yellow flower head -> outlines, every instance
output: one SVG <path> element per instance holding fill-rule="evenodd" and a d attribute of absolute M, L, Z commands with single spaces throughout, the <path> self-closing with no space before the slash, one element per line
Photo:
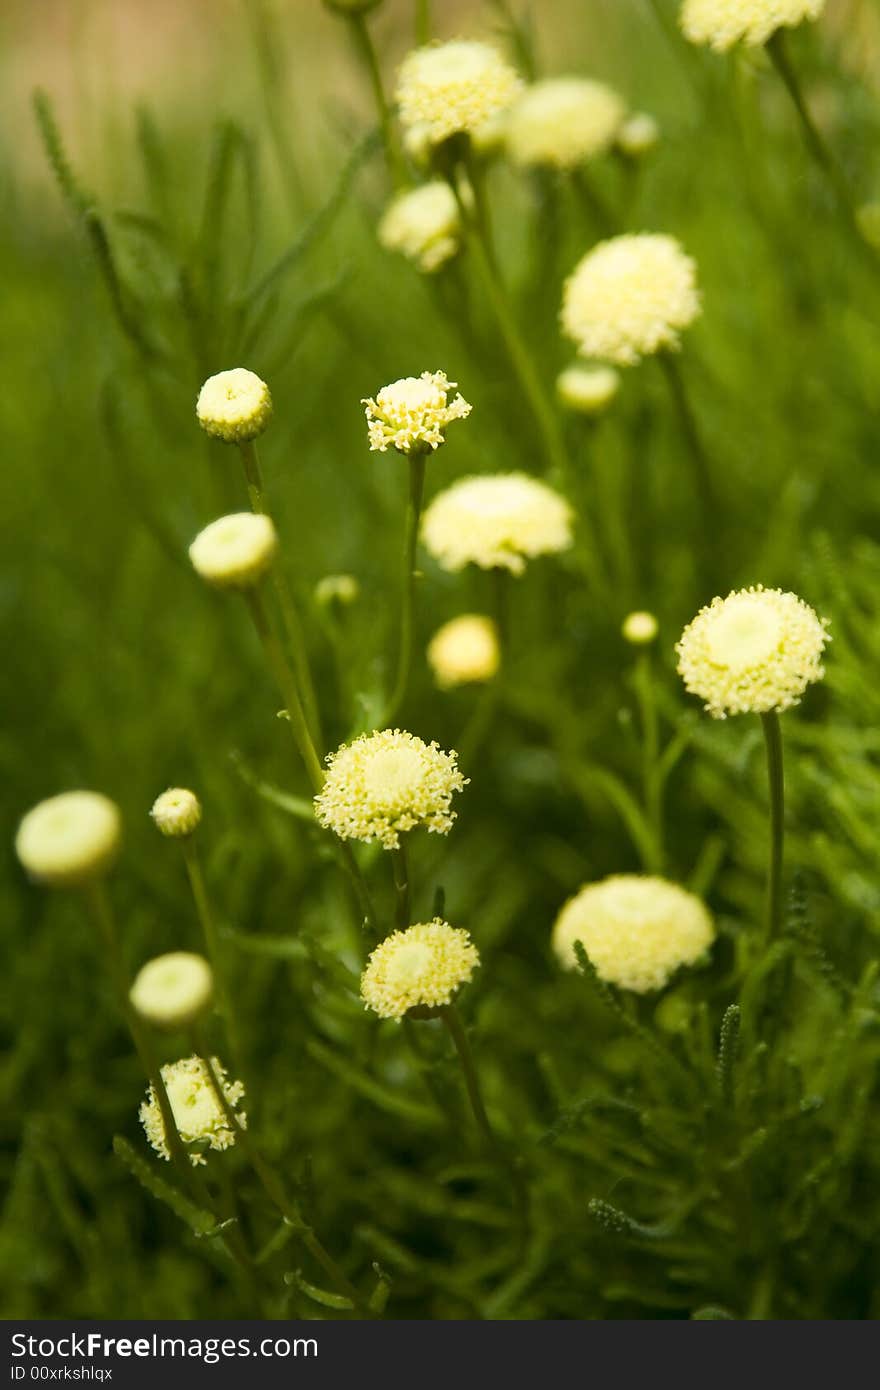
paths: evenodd
<path fill-rule="evenodd" d="M 621 97 L 611 88 L 599 82 L 576 77 L 561 77 L 541 81 L 528 88 L 509 113 L 506 132 L 507 150 L 513 162 L 521 166 L 546 166 L 568 170 L 606 151 L 611 145 L 625 115 L 625 106 Z"/>
<path fill-rule="evenodd" d="M 620 375 L 614 368 L 606 365 L 589 366 L 577 363 L 563 370 L 557 378 L 557 394 L 561 404 L 573 411 L 587 415 L 598 415 L 610 405 L 620 389 Z"/>
<path fill-rule="evenodd" d="M 413 925 L 404 931 L 395 931 L 372 951 L 362 976 L 360 990 L 364 1003 L 381 1017 L 401 1019 L 412 1008 L 436 1009 L 450 1004 L 457 990 L 471 979 L 475 968 L 479 965 L 479 954 L 466 930 L 453 928 L 439 917 L 430 922 Z"/>
<path fill-rule="evenodd" d="M 567 502 L 549 487 L 523 473 L 467 476 L 436 496 L 425 512 L 422 533 L 426 547 L 444 569 L 456 572 L 471 562 L 485 569 L 506 568 L 516 575 L 523 572 L 526 560 L 542 554 L 565 551 L 572 543 L 572 512 Z"/>
<path fill-rule="evenodd" d="M 277 533 L 270 518 L 266 515 L 245 512 L 227 515 L 210 524 L 199 533 L 189 548 L 189 556 L 195 570 L 207 583 L 220 588 L 248 588 L 259 582 L 273 561 L 278 545 Z"/>
<path fill-rule="evenodd" d="M 402 254 L 426 273 L 434 273 L 457 252 L 460 244 L 461 220 L 456 199 L 446 180 L 435 180 L 397 195 L 384 213 L 378 228 L 379 241 L 385 249 Z"/>
<path fill-rule="evenodd" d="M 467 784 L 459 769 L 455 751 L 445 752 L 435 742 L 428 744 L 406 731 L 388 729 L 363 735 L 328 756 L 326 781 L 314 802 L 316 817 L 321 825 L 334 831 L 341 839 L 377 840 L 387 849 L 399 848 L 400 835 L 422 825 L 431 832 L 448 834 L 456 814 L 451 810 L 451 796 Z"/>
<path fill-rule="evenodd" d="M 201 955 L 187 952 L 173 952 L 152 959 L 141 968 L 132 984 L 129 995 L 131 1003 L 137 1013 L 157 1027 L 168 1029 L 188 1026 L 202 1015 L 210 1005 L 213 993 L 213 977 L 210 965 Z"/>
<path fill-rule="evenodd" d="M 496 675 L 500 662 L 500 653 L 497 630 L 492 620 L 482 615 L 466 614 L 455 618 L 443 625 L 434 635 L 428 647 L 428 659 L 438 685 L 444 689 L 467 683 L 489 681 Z"/>
<path fill-rule="evenodd" d="M 654 641 L 658 632 L 658 623 L 654 614 L 647 611 L 634 611 L 627 615 L 622 625 L 622 634 L 627 641 L 634 645 L 646 645 Z"/>
<path fill-rule="evenodd" d="M 90 791 L 74 791 L 55 796 L 40 803 L 27 813 L 20 823 L 15 842 L 17 856 L 30 877 L 47 885 L 62 887 L 77 886 L 95 879 L 107 870 L 116 858 L 121 840 L 121 817 L 118 807 L 104 795 Z"/>
<path fill-rule="evenodd" d="M 202 815 L 202 809 L 198 798 L 192 791 L 182 788 L 169 788 L 158 797 L 151 808 L 150 815 L 157 827 L 163 835 L 171 837 L 182 837 L 190 835 L 199 825 Z"/>
<path fill-rule="evenodd" d="M 622 153 L 632 158 L 637 158 L 650 152 L 658 143 L 660 136 L 660 128 L 656 119 L 648 113 L 636 112 L 626 118 L 617 132 L 616 141 L 617 146 Z"/>
<path fill-rule="evenodd" d="M 763 45 L 779 27 L 796 25 L 807 19 L 816 19 L 824 9 L 825 0 L 683 0 L 680 15 L 681 28 L 686 38 L 696 44 L 707 44 L 717 51 L 724 51 L 740 40 L 751 46 Z"/>
<path fill-rule="evenodd" d="M 269 386 L 254 373 L 244 368 L 234 368 L 211 376 L 202 386 L 197 402 L 197 417 L 201 426 L 209 434 L 230 443 L 250 441 L 262 434 L 269 422 L 272 412 L 272 402 Z"/>
<path fill-rule="evenodd" d="M 689 692 L 700 697 L 713 718 L 724 718 L 730 713 L 783 711 L 798 703 L 808 685 L 821 679 L 825 672 L 820 658 L 829 639 L 826 622 L 795 594 L 756 586 L 713 599 L 686 627 L 676 648 L 679 671 Z"/>
<path fill-rule="evenodd" d="M 474 41 L 456 40 L 422 47 L 409 53 L 399 71 L 396 96 L 401 122 L 405 129 L 422 126 L 426 138 L 436 144 L 457 133 L 473 133 L 511 105 L 519 93 L 522 84 L 516 72 L 491 45 Z"/>
<path fill-rule="evenodd" d="M 578 965 L 573 943 L 579 940 L 601 980 L 640 993 L 662 988 L 680 966 L 694 964 L 710 946 L 715 936 L 714 924 L 703 902 L 677 885 L 655 876 L 618 875 L 584 886 L 560 911 L 553 929 L 553 946 L 563 966 L 570 969 Z"/>
<path fill-rule="evenodd" d="M 696 265 L 674 237 L 658 234 L 625 234 L 600 243 L 581 260 L 564 285 L 561 321 L 565 334 L 574 341 L 583 356 L 609 360 L 620 365 L 634 365 L 642 356 L 678 346 L 680 331 L 689 326 L 700 314 L 700 300 L 696 282 Z"/>
<path fill-rule="evenodd" d="M 363 399 L 368 427 L 370 450 L 384 452 L 391 446 L 405 454 L 435 450 L 445 441 L 444 430 L 453 420 L 467 418 L 472 408 L 458 393 L 449 401 L 449 395 L 458 384 L 449 381 L 441 370 L 433 373 L 425 371 L 420 376 L 400 379 L 382 388 L 375 397 Z"/>
<path fill-rule="evenodd" d="M 346 573 L 325 575 L 315 584 L 314 594 L 316 602 L 324 607 L 336 604 L 347 606 L 357 601 L 360 594 L 360 586 L 356 576 Z"/>
<path fill-rule="evenodd" d="M 204 1150 L 209 1149 L 223 1151 L 235 1143 L 236 1135 L 217 1097 L 205 1059 L 194 1055 L 161 1067 L 161 1074 L 177 1129 L 183 1144 L 194 1146 L 188 1154 L 193 1165 L 205 1164 Z M 170 1152 L 159 1103 L 151 1085 L 147 1092 L 147 1099 L 140 1105 L 139 1116 L 149 1142 L 160 1157 L 170 1160 Z M 226 1071 L 215 1056 L 212 1060 L 213 1068 L 230 1109 L 235 1110 L 245 1093 L 244 1084 L 238 1080 L 229 1083 Z M 237 1125 L 246 1129 L 246 1116 L 243 1112 L 236 1115 Z"/>

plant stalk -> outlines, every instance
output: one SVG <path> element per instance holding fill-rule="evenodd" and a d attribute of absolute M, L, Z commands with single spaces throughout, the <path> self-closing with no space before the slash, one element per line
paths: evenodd
<path fill-rule="evenodd" d="M 767 907 L 765 939 L 768 944 L 779 937 L 782 920 L 782 909 L 784 821 L 784 778 L 781 727 L 778 715 L 774 710 L 761 715 L 766 751 L 770 801 L 770 857 L 767 892 Z"/>

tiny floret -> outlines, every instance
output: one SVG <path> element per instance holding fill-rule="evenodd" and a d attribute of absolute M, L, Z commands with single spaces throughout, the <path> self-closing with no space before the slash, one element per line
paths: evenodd
<path fill-rule="evenodd" d="M 379 223 L 378 234 L 380 244 L 387 250 L 402 254 L 426 274 L 436 272 L 459 250 L 461 235 L 461 221 L 458 203 L 448 183 L 443 180 L 434 180 L 394 198 Z"/>
<path fill-rule="evenodd" d="M 15 840 L 16 854 L 30 877 L 36 881 L 52 886 L 65 887 L 77 886 L 92 881 L 106 871 L 116 858 L 121 840 L 121 817 L 118 807 L 107 796 L 91 791 L 75 791 L 57 795 L 40 803 L 27 813 L 21 821 Z"/>
<path fill-rule="evenodd" d="M 720 53 L 741 40 L 750 46 L 762 46 L 779 27 L 797 25 L 804 21 L 817 19 L 825 7 L 825 0 L 684 0 L 680 14 L 680 24 L 686 38 L 696 44 L 707 44 Z"/>
<path fill-rule="evenodd" d="M 611 88 L 597 81 L 575 77 L 560 77 L 541 81 L 528 88 L 509 113 L 506 130 L 507 149 L 513 162 L 521 166 L 545 166 L 565 170 L 571 169 L 605 152 L 612 144 L 625 115 L 625 106 L 621 97 Z"/>
<path fill-rule="evenodd" d="M 557 378 L 557 394 L 561 404 L 570 410 L 587 415 L 599 415 L 612 403 L 620 388 L 620 374 L 612 367 L 605 365 L 590 366 L 577 363 L 563 370 Z"/>
<path fill-rule="evenodd" d="M 498 672 L 500 661 L 500 651 L 496 624 L 487 617 L 475 614 L 466 614 L 452 619 L 436 631 L 428 647 L 428 659 L 438 685 L 444 689 L 468 683 L 490 681 Z"/>
<path fill-rule="evenodd" d="M 150 815 L 157 827 L 163 835 L 171 837 L 184 837 L 192 834 L 201 821 L 202 809 L 198 797 L 190 790 L 183 788 L 169 788 L 158 797 L 151 808 Z"/>
<path fill-rule="evenodd" d="M 444 569 L 455 572 L 471 562 L 485 569 L 504 568 L 515 574 L 522 574 L 527 560 L 543 554 L 565 551 L 572 545 L 572 511 L 566 500 L 546 485 L 522 473 L 467 476 L 436 496 L 427 509 L 423 520 L 422 535 L 426 547 Z"/>
<path fill-rule="evenodd" d="M 617 133 L 616 143 L 619 150 L 628 157 L 635 158 L 645 155 L 655 148 L 660 138 L 660 127 L 655 117 L 647 113 L 637 112 L 625 118 Z"/>
<path fill-rule="evenodd" d="M 684 631 L 677 645 L 678 669 L 688 691 L 700 697 L 711 716 L 722 719 L 731 714 L 780 712 L 798 704 L 807 686 L 823 678 L 822 653 L 829 639 L 828 620 L 819 618 L 813 609 L 793 593 L 758 586 L 718 597 L 700 611 Z"/>
<path fill-rule="evenodd" d="M 696 281 L 696 264 L 674 237 L 660 234 L 625 234 L 600 243 L 582 259 L 564 285 L 561 321 L 564 333 L 575 342 L 582 356 L 607 360 L 622 365 L 634 365 L 644 356 L 678 346 L 680 332 L 694 322 L 700 312 L 700 299 Z"/>
<path fill-rule="evenodd" d="M 221 1151 L 233 1146 L 237 1136 L 217 1096 L 206 1061 L 201 1057 L 195 1055 L 161 1067 L 161 1074 L 173 1117 L 181 1140 L 188 1149 L 192 1165 L 204 1164 L 206 1149 Z M 147 1099 L 141 1104 L 139 1116 L 149 1142 L 160 1157 L 168 1161 L 171 1156 L 159 1102 L 151 1085 L 147 1092 Z M 241 1080 L 227 1081 L 227 1073 L 215 1056 L 211 1060 L 215 1076 L 230 1109 L 235 1111 L 246 1092 Z M 246 1114 L 239 1111 L 235 1116 L 236 1128 L 246 1128 Z"/>
<path fill-rule="evenodd" d="M 197 1020 L 209 1007 L 213 993 L 213 978 L 210 965 L 201 955 L 187 952 L 172 952 L 155 958 L 146 963 L 137 974 L 130 990 L 130 1001 L 137 1013 L 157 1027 L 170 1029 L 187 1026 Z"/>
<path fill-rule="evenodd" d="M 647 611 L 634 611 L 627 615 L 622 625 L 622 634 L 626 641 L 634 645 L 647 645 L 654 641 L 658 632 L 658 621 L 654 614 Z"/>
<path fill-rule="evenodd" d="M 400 68 L 396 92 L 400 120 L 405 130 L 418 127 L 426 139 L 435 145 L 458 133 L 473 133 L 509 107 L 519 94 L 522 84 L 516 72 L 493 46 L 478 41 L 455 40 L 418 48 L 407 55 Z"/>
<path fill-rule="evenodd" d="M 365 1005 L 383 1018 L 403 1018 L 411 1008 L 437 1010 L 449 1005 L 460 987 L 469 981 L 480 962 L 479 954 L 467 931 L 452 926 L 436 917 L 432 922 L 413 925 L 403 931 L 395 931 L 372 951 L 361 979 L 360 993 Z"/>
<path fill-rule="evenodd" d="M 389 850 L 400 846 L 400 835 L 422 825 L 434 833 L 448 834 L 456 815 L 451 808 L 452 795 L 468 784 L 459 769 L 455 751 L 443 752 L 435 741 L 430 744 L 405 731 L 388 729 L 363 735 L 328 756 L 325 784 L 313 803 L 319 823 L 345 840 L 351 838 L 367 842 L 376 840 Z"/>
<path fill-rule="evenodd" d="M 199 533 L 189 548 L 190 559 L 197 573 L 208 583 L 219 588 L 247 588 L 257 584 L 272 564 L 278 545 L 277 533 L 270 518 L 263 514 L 244 512 L 224 516 L 209 525 Z"/>
<path fill-rule="evenodd" d="M 272 400 L 268 385 L 251 371 L 240 367 L 224 371 L 207 379 L 201 389 L 197 402 L 197 417 L 201 426 L 208 434 L 230 443 L 248 442 L 262 434 L 269 422 L 272 412 Z"/>
<path fill-rule="evenodd" d="M 467 418 L 472 408 L 458 393 L 448 399 L 458 384 L 448 380 L 444 372 L 425 372 L 419 376 L 402 378 L 382 388 L 375 397 L 362 400 L 368 424 L 370 450 L 384 452 L 391 446 L 403 454 L 432 452 L 445 442 L 444 431 L 452 421 Z"/>
<path fill-rule="evenodd" d="M 356 576 L 347 573 L 325 575 L 315 584 L 314 594 L 316 602 L 320 605 L 326 607 L 336 604 L 347 606 L 357 601 L 360 594 L 360 586 Z"/>
<path fill-rule="evenodd" d="M 585 886 L 560 911 L 553 929 L 553 947 L 564 968 L 577 968 L 575 942 L 579 941 L 600 978 L 607 983 L 639 993 L 662 989 L 679 967 L 694 964 L 709 948 L 716 934 L 712 919 L 702 900 L 673 883 L 658 877 L 619 874 Z"/>

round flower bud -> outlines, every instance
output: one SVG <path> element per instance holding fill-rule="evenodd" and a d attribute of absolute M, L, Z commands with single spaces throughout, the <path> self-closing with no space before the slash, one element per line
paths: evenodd
<path fill-rule="evenodd" d="M 379 224 L 378 237 L 381 245 L 387 250 L 402 254 L 425 273 L 432 273 L 440 269 L 460 248 L 461 220 L 457 201 L 448 183 L 443 180 L 433 180 L 414 189 L 397 195 L 386 210 Z"/>
<path fill-rule="evenodd" d="M 793 593 L 756 586 L 713 599 L 686 627 L 676 648 L 679 672 L 688 691 L 702 699 L 708 712 L 717 719 L 731 714 L 780 712 L 798 703 L 808 685 L 823 678 L 822 653 L 828 640 L 827 621 Z"/>
<path fill-rule="evenodd" d="M 608 360 L 621 365 L 634 365 L 644 356 L 678 346 L 680 331 L 689 326 L 700 314 L 700 299 L 696 284 L 696 265 L 673 236 L 653 234 L 625 234 L 599 243 L 580 262 L 565 283 L 561 316 L 563 330 L 584 356 Z"/>
<path fill-rule="evenodd" d="M 400 68 L 396 93 L 400 119 L 404 129 L 422 126 L 427 139 L 436 144 L 457 133 L 473 133 L 512 104 L 521 89 L 521 82 L 515 71 L 491 45 L 475 41 L 456 40 L 427 46 L 409 52 Z"/>
<path fill-rule="evenodd" d="M 409 377 L 398 380 L 382 388 L 375 398 L 364 398 L 370 450 L 385 452 L 390 445 L 403 454 L 430 452 L 446 441 L 443 430 L 454 420 L 466 418 L 473 407 L 458 394 L 447 400 L 457 383 L 448 381 L 443 372 L 423 372 L 420 377 Z"/>
<path fill-rule="evenodd" d="M 435 742 L 429 745 L 410 733 L 395 729 L 364 734 L 328 756 L 325 784 L 313 802 L 318 822 L 345 840 L 352 838 L 366 842 L 377 840 L 387 849 L 399 848 L 400 835 L 422 825 L 434 833 L 448 834 L 456 815 L 451 809 L 451 797 L 467 784 L 458 767 L 456 752 L 443 752 Z"/>
<path fill-rule="evenodd" d="M 564 551 L 572 545 L 572 512 L 567 502 L 549 487 L 523 473 L 467 476 L 436 496 L 425 512 L 421 534 L 427 549 L 444 569 L 455 572 L 471 562 L 485 569 L 504 568 L 517 575 L 523 572 L 526 560 L 544 554 Z"/>
<path fill-rule="evenodd" d="M 121 839 L 121 818 L 118 806 L 104 795 L 89 791 L 75 791 L 57 795 L 40 803 L 27 813 L 21 821 L 15 840 L 16 854 L 31 879 L 51 886 L 68 887 L 83 885 L 102 875 L 116 859 Z"/>
<path fill-rule="evenodd" d="M 244 368 L 234 368 L 215 375 L 206 380 L 200 391 L 196 409 L 199 423 L 208 434 L 230 443 L 248 442 L 262 434 L 269 422 L 272 412 L 272 400 L 268 385 L 252 372 Z"/>
<path fill-rule="evenodd" d="M 590 366 L 574 364 L 561 372 L 557 379 L 557 394 L 561 404 L 573 411 L 588 415 L 599 415 L 610 405 L 620 389 L 620 377 L 618 372 L 610 366 Z"/>
<path fill-rule="evenodd" d="M 347 606 L 355 602 L 360 594 L 360 587 L 357 579 L 351 574 L 342 573 L 325 576 L 317 582 L 314 592 L 316 602 L 323 606 L 338 604 Z"/>
<path fill-rule="evenodd" d="M 715 937 L 714 923 L 702 901 L 682 888 L 659 877 L 620 874 L 586 886 L 565 904 L 555 922 L 552 939 L 554 949 L 565 969 L 578 967 L 574 943 L 580 941 L 600 980 L 639 993 L 661 989 L 680 966 L 694 964 L 707 950 Z"/>
<path fill-rule="evenodd" d="M 202 815 L 201 805 L 196 795 L 190 790 L 181 788 L 170 788 L 160 795 L 153 804 L 150 814 L 157 827 L 163 835 L 173 837 L 184 837 L 190 835 L 199 825 Z"/>
<path fill-rule="evenodd" d="M 646 611 L 634 611 L 627 616 L 622 625 L 622 634 L 627 641 L 634 645 L 647 645 L 654 641 L 658 632 L 658 623 L 654 614 Z"/>
<path fill-rule="evenodd" d="M 629 116 L 624 120 L 617 133 L 616 140 L 617 146 L 622 153 L 631 158 L 637 158 L 648 153 L 656 147 L 660 137 L 660 128 L 656 119 L 651 114 L 638 112 Z"/>
<path fill-rule="evenodd" d="M 193 1165 L 204 1164 L 206 1149 L 221 1151 L 232 1146 L 236 1140 L 238 1127 L 247 1128 L 246 1113 L 236 1114 L 237 1125 L 233 1129 L 216 1094 L 205 1059 L 193 1056 L 162 1066 L 161 1075 L 177 1130 L 184 1145 L 191 1146 L 188 1157 Z M 147 1099 L 140 1105 L 139 1116 L 149 1142 L 160 1157 L 168 1161 L 171 1157 L 159 1102 L 151 1085 L 147 1092 Z M 215 1056 L 212 1060 L 213 1069 L 230 1109 L 235 1110 L 245 1093 L 244 1084 L 238 1080 L 229 1083 L 226 1071 Z"/>
<path fill-rule="evenodd" d="M 213 978 L 210 965 L 201 955 L 186 952 L 173 952 L 155 958 L 145 964 L 138 973 L 130 990 L 130 1001 L 137 1013 L 157 1027 L 170 1029 L 186 1027 L 197 1020 L 210 1007 L 213 991 Z"/>
<path fill-rule="evenodd" d="M 511 160 L 519 166 L 546 166 L 567 171 L 606 151 L 611 145 L 624 117 L 625 107 L 623 100 L 613 89 L 599 82 L 576 77 L 560 77 L 539 82 L 528 88 L 510 111 L 507 122 L 506 143 Z"/>
<path fill-rule="evenodd" d="M 751 46 L 763 45 L 779 27 L 796 25 L 806 19 L 816 19 L 824 8 L 825 0 L 683 0 L 680 15 L 681 28 L 686 38 L 695 44 L 707 44 L 717 51 L 724 51 L 740 40 Z"/>
<path fill-rule="evenodd" d="M 428 660 L 438 685 L 444 689 L 467 683 L 490 681 L 498 672 L 500 661 L 500 651 L 496 625 L 486 616 L 470 614 L 457 617 L 443 625 L 434 635 L 427 649 Z"/>
<path fill-rule="evenodd" d="M 383 1018 L 403 1018 L 410 1009 L 438 1009 L 450 1004 L 459 988 L 470 980 L 480 962 L 479 953 L 465 930 L 452 927 L 439 917 L 431 922 L 413 925 L 404 931 L 396 931 L 378 945 L 371 954 L 361 979 L 360 992 L 365 1005 Z"/>
<path fill-rule="evenodd" d="M 219 588 L 246 588 L 256 585 L 270 567 L 278 546 L 277 534 L 270 518 L 266 515 L 247 512 L 227 515 L 210 524 L 199 533 L 189 548 L 190 559 L 197 573 L 208 583 Z"/>

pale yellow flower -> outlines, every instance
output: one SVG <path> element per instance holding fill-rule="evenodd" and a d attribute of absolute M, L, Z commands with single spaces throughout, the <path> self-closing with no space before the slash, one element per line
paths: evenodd
<path fill-rule="evenodd" d="M 537 82 L 526 90 L 508 114 L 506 130 L 507 151 L 514 163 L 523 166 L 547 166 L 567 171 L 604 152 L 610 147 L 625 115 L 625 105 L 619 94 L 603 83 L 579 77 L 558 77 Z"/>
<path fill-rule="evenodd" d="M 574 945 L 579 940 L 599 977 L 608 983 L 640 993 L 662 988 L 680 966 L 693 964 L 707 951 L 715 936 L 714 924 L 702 900 L 677 885 L 655 876 L 619 875 L 583 887 L 560 911 L 553 929 L 553 946 L 562 964 L 570 970 L 578 965 Z"/>
<path fill-rule="evenodd" d="M 190 835 L 199 825 L 202 815 L 202 809 L 198 798 L 191 790 L 183 788 L 169 788 L 158 797 L 151 808 L 150 815 L 157 827 L 163 835 L 171 837 L 184 837 Z"/>
<path fill-rule="evenodd" d="M 328 756 L 325 783 L 314 801 L 316 818 L 323 827 L 333 830 L 341 839 L 377 840 L 387 849 L 398 849 L 401 835 L 421 825 L 432 832 L 448 834 L 456 814 L 451 809 L 452 795 L 466 786 L 454 751 L 446 752 L 403 730 L 385 730 L 362 735 Z"/>
<path fill-rule="evenodd" d="M 277 551 L 278 541 L 274 525 L 267 515 L 248 512 L 225 515 L 209 525 L 199 533 L 189 548 L 189 556 L 195 570 L 207 583 L 219 588 L 248 588 L 259 582 L 271 565 Z"/>
<path fill-rule="evenodd" d="M 235 1144 L 237 1127 L 246 1128 L 246 1115 L 242 1112 L 236 1113 L 236 1126 L 232 1126 L 217 1096 L 207 1064 L 203 1058 L 194 1055 L 161 1067 L 161 1074 L 177 1129 L 183 1144 L 189 1147 L 189 1158 L 192 1165 L 205 1164 L 204 1152 L 208 1149 L 222 1151 Z M 139 1116 L 149 1142 L 160 1157 L 170 1161 L 170 1151 L 158 1099 L 151 1085 L 147 1092 L 147 1099 L 140 1105 Z M 212 1060 L 214 1070 L 229 1108 L 235 1112 L 246 1091 L 240 1080 L 229 1082 L 225 1070 L 215 1056 Z"/>
<path fill-rule="evenodd" d="M 756 586 L 713 599 L 685 629 L 677 645 L 678 669 L 688 691 L 700 697 L 709 713 L 717 719 L 736 713 L 782 711 L 798 703 L 808 685 L 823 678 L 822 652 L 829 639 L 826 621 L 793 593 Z"/>
<path fill-rule="evenodd" d="M 428 659 L 438 685 L 444 689 L 467 683 L 489 681 L 496 675 L 500 662 L 500 650 L 496 625 L 488 617 L 474 614 L 465 614 L 452 619 L 437 630 L 428 646 Z"/>
<path fill-rule="evenodd" d="M 658 632 L 658 623 L 654 614 L 647 611 L 632 611 L 625 619 L 622 625 L 622 634 L 626 640 L 634 645 L 645 645 L 654 641 Z"/>
<path fill-rule="evenodd" d="M 396 96 L 401 123 L 405 129 L 418 128 L 431 143 L 436 144 L 457 133 L 473 133 L 511 105 L 521 89 L 521 82 L 516 72 L 491 45 L 475 41 L 456 40 L 425 46 L 409 53 L 400 67 Z"/>
<path fill-rule="evenodd" d="M 650 152 L 657 144 L 660 137 L 660 128 L 656 119 L 648 113 L 636 112 L 626 118 L 617 132 L 616 143 L 621 152 L 632 158 L 637 158 Z"/>
<path fill-rule="evenodd" d="M 696 44 L 707 44 L 717 51 L 724 51 L 740 40 L 751 46 L 763 45 L 779 27 L 796 25 L 807 19 L 814 20 L 822 13 L 826 0 L 684 0 L 680 14 L 681 28 L 687 39 Z"/>
<path fill-rule="evenodd" d="M 121 839 L 121 818 L 118 806 L 104 795 L 90 791 L 74 791 L 55 796 L 40 803 L 27 813 L 21 821 L 15 840 L 16 855 L 31 878 L 51 886 L 66 887 L 84 884 L 103 874 L 117 857 Z"/>
<path fill-rule="evenodd" d="M 230 443 L 251 441 L 264 431 L 272 415 L 272 400 L 268 385 L 250 370 L 238 367 L 221 372 L 207 379 L 201 389 L 197 402 L 197 417 L 202 428 L 211 435 Z"/>
<path fill-rule="evenodd" d="M 467 418 L 472 408 L 459 393 L 448 399 L 458 384 L 448 380 L 442 371 L 425 372 L 419 376 L 400 379 L 382 388 L 375 398 L 363 399 L 368 427 L 370 450 L 384 452 L 390 446 L 405 454 L 435 451 L 445 440 L 444 431 L 452 421 Z"/>
<path fill-rule="evenodd" d="M 598 415 L 610 405 L 618 393 L 621 382 L 619 373 L 612 367 L 605 365 L 590 366 L 577 363 L 563 370 L 556 379 L 557 394 L 561 404 L 570 410 L 587 415 Z"/>
<path fill-rule="evenodd" d="M 397 195 L 384 213 L 378 228 L 378 238 L 384 249 L 402 254 L 425 273 L 432 273 L 440 269 L 459 249 L 461 237 L 461 219 L 457 200 L 446 180 L 434 180 Z"/>
<path fill-rule="evenodd" d="M 148 961 L 137 974 L 129 992 L 130 1001 L 137 1013 L 157 1027 L 170 1029 L 188 1026 L 200 1017 L 210 1005 L 213 993 L 213 977 L 210 965 L 201 955 L 179 951 L 165 954 Z"/>
<path fill-rule="evenodd" d="M 572 543 L 572 511 L 565 499 L 541 482 L 523 473 L 467 476 L 436 496 L 424 513 L 422 533 L 425 546 L 443 568 L 456 572 L 470 562 L 486 569 L 505 568 L 516 574 L 522 573 L 527 559 L 568 549 Z"/>
<path fill-rule="evenodd" d="M 414 925 L 403 931 L 396 931 L 378 945 L 371 954 L 361 979 L 360 992 L 364 1003 L 381 1017 L 401 1019 L 411 1008 L 433 1010 L 449 1005 L 460 987 L 469 981 L 480 962 L 479 953 L 465 930 L 453 928 L 439 917 L 430 922 Z"/>

